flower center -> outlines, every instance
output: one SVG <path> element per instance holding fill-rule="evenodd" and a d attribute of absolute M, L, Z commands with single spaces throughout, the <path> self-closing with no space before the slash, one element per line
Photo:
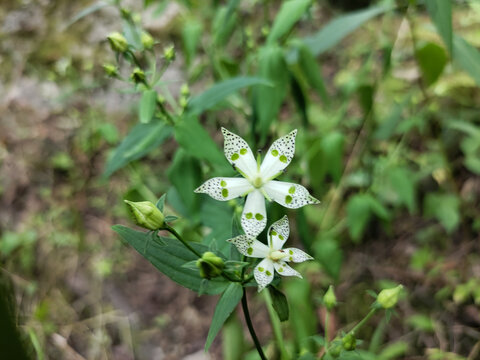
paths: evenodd
<path fill-rule="evenodd" d="M 252 185 L 256 188 L 258 189 L 262 187 L 263 186 L 263 182 L 261 177 L 256 177 L 253 182 Z"/>
<path fill-rule="evenodd" d="M 274 250 L 276 251 L 271 251 L 269 254 L 270 259 L 274 261 L 277 261 L 282 259 L 288 256 L 288 254 L 283 251 L 285 250 Z"/>

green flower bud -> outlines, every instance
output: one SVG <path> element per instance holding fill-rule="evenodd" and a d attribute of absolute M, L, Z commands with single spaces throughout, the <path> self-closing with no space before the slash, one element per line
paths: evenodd
<path fill-rule="evenodd" d="M 158 95 L 157 98 L 157 103 L 161 105 L 164 105 L 166 101 L 165 97 L 161 96 L 163 95 Z"/>
<path fill-rule="evenodd" d="M 107 38 L 113 51 L 122 53 L 126 51 L 128 48 L 128 43 L 126 39 L 123 35 L 118 32 L 112 32 Z"/>
<path fill-rule="evenodd" d="M 323 301 L 325 305 L 329 311 L 333 309 L 337 304 L 337 300 L 335 295 L 334 290 L 332 285 L 330 285 L 328 289 L 323 298 Z"/>
<path fill-rule="evenodd" d="M 340 356 L 342 349 L 342 347 L 340 345 L 336 345 L 332 347 L 328 352 L 333 358 L 338 358 Z"/>
<path fill-rule="evenodd" d="M 223 259 L 211 252 L 205 252 L 201 258 L 197 260 L 196 265 L 199 270 L 200 274 L 202 278 L 210 279 L 219 276 L 222 272 L 225 265 Z"/>
<path fill-rule="evenodd" d="M 120 10 L 121 13 L 121 17 L 126 20 L 129 20 L 130 19 L 132 14 L 130 10 L 127 9 L 122 7 Z"/>
<path fill-rule="evenodd" d="M 170 62 L 174 60 L 175 60 L 176 55 L 175 50 L 173 45 L 171 46 L 167 46 L 169 47 L 164 48 L 163 55 L 166 60 Z"/>
<path fill-rule="evenodd" d="M 127 204 L 133 216 L 133 219 L 137 225 L 150 230 L 157 230 L 163 227 L 164 223 L 164 215 L 154 204 L 149 201 L 135 202 L 124 200 Z"/>
<path fill-rule="evenodd" d="M 111 64 L 104 64 L 103 67 L 106 74 L 110 77 L 114 77 L 114 78 L 118 76 L 118 69 L 115 65 Z"/>
<path fill-rule="evenodd" d="M 403 288 L 402 284 L 397 286 L 397 287 L 382 290 L 377 297 L 377 301 L 384 309 L 388 309 L 393 307 L 397 304 L 399 296 Z"/>
<path fill-rule="evenodd" d="M 143 83 L 145 83 L 145 74 L 143 70 L 137 67 L 137 68 L 134 69 L 130 77 L 136 84 Z"/>
<path fill-rule="evenodd" d="M 150 49 L 152 48 L 155 42 L 152 36 L 148 33 L 144 31 L 141 35 L 141 42 L 144 48 L 149 50 Z"/>
<path fill-rule="evenodd" d="M 356 346 L 356 340 L 355 336 L 351 334 L 348 334 L 342 338 L 342 345 L 345 350 L 350 351 L 355 350 Z"/>
<path fill-rule="evenodd" d="M 183 84 L 181 87 L 180 94 L 186 97 L 188 97 L 190 94 L 190 90 L 188 84 Z"/>
<path fill-rule="evenodd" d="M 179 104 L 183 109 L 187 107 L 188 103 L 188 100 L 183 96 L 181 96 L 179 100 Z"/>

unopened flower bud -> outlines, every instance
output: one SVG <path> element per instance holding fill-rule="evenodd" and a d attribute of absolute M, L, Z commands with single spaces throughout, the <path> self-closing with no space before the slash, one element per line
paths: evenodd
<path fill-rule="evenodd" d="M 377 297 L 377 301 L 384 309 L 388 309 L 393 307 L 397 304 L 399 296 L 403 288 L 402 284 L 397 286 L 397 287 L 382 290 Z"/>
<path fill-rule="evenodd" d="M 183 96 L 181 96 L 179 100 L 179 104 L 181 108 L 185 109 L 186 108 L 188 104 L 188 99 Z"/>
<path fill-rule="evenodd" d="M 121 17 L 126 20 L 129 20 L 130 19 L 132 14 L 130 10 L 127 9 L 122 7 L 120 10 L 121 13 Z"/>
<path fill-rule="evenodd" d="M 106 74 L 110 77 L 117 77 L 118 75 L 118 69 L 115 65 L 111 64 L 104 64 L 103 67 Z"/>
<path fill-rule="evenodd" d="M 323 301 L 325 305 L 329 311 L 333 309 L 337 304 L 337 300 L 335 295 L 334 290 L 332 285 L 330 285 L 328 289 L 323 298 Z"/>
<path fill-rule="evenodd" d="M 197 260 L 196 265 L 200 272 L 200 276 L 203 278 L 210 279 L 219 276 L 222 272 L 225 265 L 223 259 L 219 257 L 212 252 L 205 252 L 200 259 Z"/>
<path fill-rule="evenodd" d="M 148 50 L 152 48 L 155 42 L 153 38 L 149 33 L 144 31 L 141 35 L 141 42 L 144 48 Z"/>
<path fill-rule="evenodd" d="M 126 51 L 128 48 L 128 43 L 126 39 L 121 33 L 117 32 L 112 32 L 107 38 L 113 51 L 122 53 Z"/>
<path fill-rule="evenodd" d="M 354 335 L 352 334 L 348 334 L 342 338 L 342 345 L 345 350 L 350 351 L 355 350 L 356 346 L 356 339 Z"/>
<path fill-rule="evenodd" d="M 333 358 L 337 358 L 339 357 L 342 350 L 342 347 L 340 345 L 336 345 L 332 347 L 328 352 Z"/>
<path fill-rule="evenodd" d="M 183 84 L 181 87 L 180 91 L 181 95 L 186 96 L 184 97 L 188 97 L 190 94 L 190 90 L 188 84 Z"/>
<path fill-rule="evenodd" d="M 149 201 L 135 202 L 124 200 L 127 204 L 133 216 L 135 223 L 140 226 L 150 230 L 157 230 L 163 227 L 164 223 L 164 215 L 154 204 Z"/>
<path fill-rule="evenodd" d="M 136 84 L 143 83 L 145 82 L 145 74 L 143 70 L 137 67 L 137 68 L 134 69 L 130 77 Z"/>
<path fill-rule="evenodd" d="M 171 46 L 167 46 L 169 47 L 164 48 L 163 55 L 166 60 L 170 62 L 174 60 L 175 60 L 176 55 L 175 50 L 173 45 Z"/>

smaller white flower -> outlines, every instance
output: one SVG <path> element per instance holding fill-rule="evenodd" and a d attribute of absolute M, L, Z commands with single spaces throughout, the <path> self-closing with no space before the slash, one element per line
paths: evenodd
<path fill-rule="evenodd" d="M 300 274 L 286 263 L 291 262 L 298 263 L 314 259 L 309 255 L 300 249 L 294 248 L 282 248 L 289 235 L 289 225 L 287 216 L 284 217 L 271 225 L 268 231 L 268 246 L 254 238 L 245 235 L 241 235 L 231 239 L 227 240 L 235 245 L 240 253 L 246 256 L 264 259 L 254 268 L 254 277 L 258 285 L 259 292 L 269 284 L 270 284 L 274 277 L 274 271 L 283 276 L 295 276 L 302 278 Z"/>

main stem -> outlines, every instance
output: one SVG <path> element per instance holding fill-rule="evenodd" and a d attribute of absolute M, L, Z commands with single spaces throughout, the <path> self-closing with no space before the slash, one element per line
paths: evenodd
<path fill-rule="evenodd" d="M 259 341 L 257 337 L 254 329 L 251 320 L 248 308 L 246 290 L 247 289 L 243 288 L 242 307 L 244 314 L 246 323 L 258 353 L 259 353 L 261 359 L 263 360 L 267 360 L 266 356 L 264 354 Z"/>
<path fill-rule="evenodd" d="M 372 308 L 368 314 L 351 330 L 347 333 L 353 335 L 354 335 L 356 331 L 364 325 L 375 313 L 378 309 L 376 308 Z"/>

